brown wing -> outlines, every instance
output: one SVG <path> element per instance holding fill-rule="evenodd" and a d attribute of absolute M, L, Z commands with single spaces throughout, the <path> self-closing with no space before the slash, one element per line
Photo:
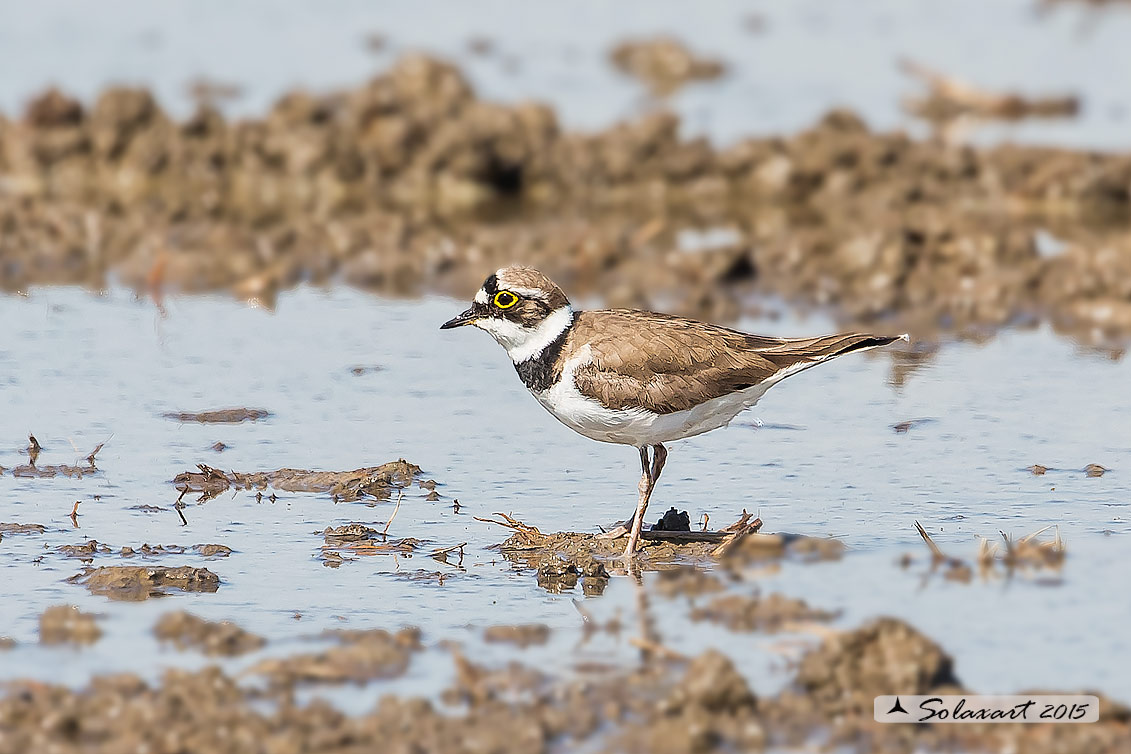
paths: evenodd
<path fill-rule="evenodd" d="M 890 343 L 894 338 L 855 334 L 796 339 L 751 335 L 718 326 L 668 315 L 622 310 L 580 312 L 569 337 L 575 343 L 587 343 L 591 349 L 592 362 L 577 369 L 573 377 L 581 393 L 617 409 L 641 408 L 663 414 L 686 410 L 714 398 L 754 386 L 776 377 L 780 378 L 848 352 Z"/>

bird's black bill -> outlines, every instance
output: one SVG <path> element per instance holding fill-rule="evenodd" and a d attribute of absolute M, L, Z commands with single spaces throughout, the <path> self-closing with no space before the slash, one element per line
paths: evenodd
<path fill-rule="evenodd" d="M 463 326 L 470 324 L 483 315 L 473 306 L 457 316 L 440 325 L 440 329 L 450 329 Z"/>

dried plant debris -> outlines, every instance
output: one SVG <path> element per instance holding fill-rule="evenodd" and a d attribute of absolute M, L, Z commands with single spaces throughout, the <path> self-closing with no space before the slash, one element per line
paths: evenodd
<path fill-rule="evenodd" d="M 264 639 L 243 629 L 235 624 L 227 621 L 208 621 L 183 611 L 164 614 L 153 629 L 158 639 L 172 643 L 180 649 L 195 649 L 208 656 L 237 656 L 260 649 L 266 643 Z"/>
<path fill-rule="evenodd" d="M 87 569 L 67 580 L 86 586 L 93 594 L 105 596 L 115 600 L 137 601 L 166 595 L 174 591 L 197 592 L 215 592 L 219 588 L 220 578 L 208 569 L 185 566 L 173 567 L 153 566 L 105 566 Z"/>
<path fill-rule="evenodd" d="M 757 631 L 770 633 L 795 630 L 802 624 L 814 622 L 828 622 L 838 617 L 839 613 L 812 608 L 802 600 L 774 593 L 764 597 L 759 595 L 735 594 L 717 597 L 704 606 L 692 609 L 692 620 L 718 622 L 733 631 Z"/>
<path fill-rule="evenodd" d="M 198 472 L 182 472 L 174 478 L 173 483 L 182 493 L 201 493 L 206 500 L 230 489 L 264 490 L 269 487 L 287 492 L 329 492 L 335 501 L 354 501 L 366 496 L 381 500 L 389 499 L 393 490 L 407 488 L 421 472 L 419 467 L 402 459 L 375 467 L 368 467 L 344 472 L 312 471 L 287 468 L 269 472 L 242 473 L 233 471 L 227 472 L 199 463 Z"/>
<path fill-rule="evenodd" d="M 41 534 L 46 531 L 46 527 L 40 524 L 22 523 L 0 523 L 0 535 Z"/>
<path fill-rule="evenodd" d="M 39 635 L 41 644 L 73 644 L 82 645 L 94 643 L 102 636 L 102 631 L 97 624 L 97 615 L 81 612 L 78 607 L 71 605 L 59 605 L 46 609 L 39 617 Z"/>
<path fill-rule="evenodd" d="M 1015 538 L 1000 531 L 1001 543 L 980 536 L 977 556 L 969 561 L 946 554 L 917 521 L 915 527 L 931 554 L 928 575 L 941 571 L 945 579 L 956 581 L 971 582 L 976 569 L 983 579 L 1003 573 L 1009 578 L 1017 574 L 1047 569 L 1060 570 L 1066 556 L 1066 546 L 1060 535 L 1059 527 L 1048 526 L 1023 537 Z M 1055 533 L 1051 539 L 1041 539 L 1050 528 Z M 1042 583 L 1057 583 L 1045 579 Z M 905 557 L 905 563 L 910 564 L 911 560 Z"/>
<path fill-rule="evenodd" d="M 374 680 L 400 677 L 407 670 L 413 653 L 421 649 L 419 629 L 407 628 L 394 633 L 379 629 L 352 631 L 329 631 L 325 637 L 337 640 L 339 644 L 319 652 L 288 657 L 266 659 L 253 666 L 248 672 L 267 677 L 273 686 L 289 686 L 306 683 L 364 683 Z"/>
<path fill-rule="evenodd" d="M 1110 469 L 1108 469 L 1098 464 L 1093 463 L 1084 468 L 1086 476 L 1091 477 L 1101 477 Z"/>
<path fill-rule="evenodd" d="M 506 643 L 513 644 L 521 648 L 545 644 L 549 639 L 551 632 L 550 628 L 544 624 L 515 624 L 490 626 L 484 630 L 484 639 L 490 643 Z"/>
<path fill-rule="evenodd" d="M 928 94 L 924 97 L 905 100 L 904 107 L 909 113 L 933 122 L 947 122 L 962 117 L 969 117 L 988 120 L 1017 120 L 1028 118 L 1073 117 L 1079 113 L 1080 101 L 1075 95 L 1031 96 L 1018 93 L 1006 93 L 990 92 L 963 81 L 940 73 L 913 61 L 903 60 L 900 65 L 906 73 L 924 82 L 928 88 Z"/>
<path fill-rule="evenodd" d="M 614 65 L 625 74 L 632 76 L 644 83 L 655 96 L 662 96 L 670 94 L 691 82 L 718 79 L 725 71 L 725 65 L 720 61 L 698 56 L 676 39 L 669 37 L 658 37 L 650 39 L 628 40 L 620 43 L 611 50 L 609 56 Z"/>
<path fill-rule="evenodd" d="M 218 424 L 236 424 L 249 421 L 254 422 L 272 416 L 268 410 L 241 407 L 199 412 L 172 412 L 164 414 L 165 418 L 185 423 Z"/>

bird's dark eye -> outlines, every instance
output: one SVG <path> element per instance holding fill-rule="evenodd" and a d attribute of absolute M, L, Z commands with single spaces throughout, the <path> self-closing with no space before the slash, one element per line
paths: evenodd
<path fill-rule="evenodd" d="M 501 309 L 507 309 L 515 305 L 519 300 L 516 295 L 508 291 L 499 291 L 494 298 L 494 305 Z"/>

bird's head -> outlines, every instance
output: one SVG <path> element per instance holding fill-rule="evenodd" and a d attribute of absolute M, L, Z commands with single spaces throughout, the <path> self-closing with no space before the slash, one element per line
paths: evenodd
<path fill-rule="evenodd" d="M 503 346 L 516 364 L 537 356 L 573 323 L 573 311 L 562 289 L 539 271 L 525 267 L 513 266 L 500 269 L 486 279 L 467 310 L 440 326 L 443 330 L 471 324 L 489 333 Z"/>

